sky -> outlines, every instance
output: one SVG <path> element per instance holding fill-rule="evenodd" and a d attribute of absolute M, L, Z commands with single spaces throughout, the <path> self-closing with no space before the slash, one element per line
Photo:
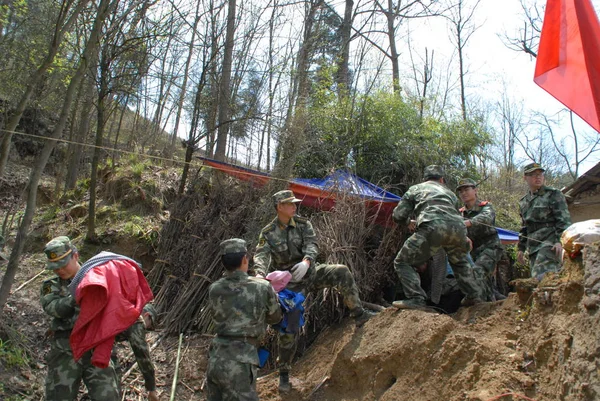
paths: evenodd
<path fill-rule="evenodd" d="M 509 97 L 518 101 L 522 100 L 526 108 L 542 112 L 548 116 L 553 116 L 565 107 L 533 82 L 535 60 L 523 52 L 517 52 L 508 48 L 503 42 L 504 35 L 515 36 L 519 28 L 523 26 L 524 16 L 519 0 L 482 0 L 476 10 L 475 19 L 478 28 L 469 41 L 466 50 L 468 64 L 467 97 L 493 102 L 500 100 L 504 89 L 508 92 Z M 417 40 L 420 46 L 435 50 L 436 54 L 447 58 L 451 57 L 454 47 L 450 41 L 447 23 L 441 19 L 427 19 L 411 25 L 411 40 Z M 600 154 L 590 156 L 581 168 L 580 174 L 592 167 L 600 160 Z M 591 134 L 595 132 L 584 122 L 576 116 L 576 129 Z M 561 136 L 570 131 L 569 118 L 564 118 L 557 131 Z M 600 0 L 591 0 L 597 12 L 600 8 Z M 468 4 L 474 0 L 466 0 Z"/>

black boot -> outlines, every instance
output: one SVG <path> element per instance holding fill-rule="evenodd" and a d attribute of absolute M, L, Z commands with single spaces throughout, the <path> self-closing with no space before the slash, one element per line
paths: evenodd
<path fill-rule="evenodd" d="M 279 383 L 279 391 L 282 392 L 287 393 L 287 392 L 291 391 L 291 384 L 289 380 L 289 372 L 280 372 Z"/>

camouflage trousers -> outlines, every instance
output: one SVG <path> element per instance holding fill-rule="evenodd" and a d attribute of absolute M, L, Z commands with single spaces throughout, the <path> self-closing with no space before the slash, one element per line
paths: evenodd
<path fill-rule="evenodd" d="M 466 228 L 462 222 L 433 221 L 421 224 L 416 232 L 408 238 L 394 260 L 394 268 L 399 277 L 406 299 L 419 298 L 425 301 L 427 296 L 421 285 L 420 277 L 413 266 L 419 266 L 427 262 L 429 258 L 441 248 L 445 250 L 459 287 L 466 296 L 471 299 L 480 298 L 480 288 L 467 259 L 468 244 Z"/>
<path fill-rule="evenodd" d="M 71 350 L 68 337 L 56 337 L 52 340 L 50 352 L 47 357 L 48 373 L 45 384 L 47 401 L 76 401 L 81 381 L 85 383 L 90 398 L 95 401 L 121 401 L 118 386 L 119 379 L 112 364 L 108 368 L 102 369 L 96 367 L 91 364 L 92 351 L 87 352 L 79 361 L 75 361 Z"/>
<path fill-rule="evenodd" d="M 256 390 L 257 366 L 228 359 L 216 358 L 211 357 L 208 362 L 207 375 L 207 401 L 258 401 L 259 399 Z"/>
<path fill-rule="evenodd" d="M 499 242 L 494 242 L 487 244 L 483 244 L 472 250 L 471 254 L 474 260 L 474 264 L 473 268 L 475 277 L 478 279 L 481 291 L 481 299 L 485 301 L 494 301 L 494 282 L 493 277 L 496 266 L 502 257 L 504 250 L 502 246 Z"/>
<path fill-rule="evenodd" d="M 299 283 L 290 283 L 287 288 L 293 291 L 306 293 L 327 288 L 335 288 L 342 294 L 345 306 L 350 310 L 351 315 L 355 316 L 361 314 L 363 309 L 358 290 L 353 275 L 347 266 L 339 264 L 319 264 L 308 278 Z M 291 364 L 297 348 L 296 334 L 279 332 L 279 342 L 278 340 L 279 351 L 278 364 L 280 372 L 289 372 L 291 369 Z"/>
<path fill-rule="evenodd" d="M 531 278 L 539 278 L 546 273 L 551 272 L 556 272 L 560 271 L 561 267 L 561 261 L 556 256 L 555 252 L 551 248 L 553 246 L 544 246 L 534 253 L 529 254 L 529 262 L 531 273 Z"/>

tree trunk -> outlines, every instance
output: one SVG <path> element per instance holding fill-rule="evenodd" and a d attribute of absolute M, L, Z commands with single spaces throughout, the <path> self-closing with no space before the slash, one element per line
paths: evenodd
<path fill-rule="evenodd" d="M 89 77 L 89 81 L 85 91 L 85 98 L 84 103 L 80 112 L 79 124 L 77 128 L 77 131 L 73 137 L 74 141 L 78 143 L 85 143 L 85 139 L 89 131 L 90 123 L 89 125 L 93 101 L 91 94 L 95 86 L 95 77 Z M 69 154 L 67 174 L 65 181 L 65 191 L 70 190 L 75 188 L 78 177 L 79 167 L 84 151 L 82 145 L 76 144 L 69 144 Z"/>
<path fill-rule="evenodd" d="M 223 66 L 222 70 L 219 94 L 219 114 L 217 140 L 215 155 L 215 160 L 224 161 L 227 148 L 227 140 L 230 123 L 229 124 L 230 114 L 230 85 L 235 28 L 236 0 L 229 0 L 228 5 L 228 12 L 226 32 L 226 38 L 224 51 Z"/>
<path fill-rule="evenodd" d="M 97 125 L 95 143 L 92 160 L 90 178 L 88 217 L 86 240 L 94 242 L 96 240 L 95 229 L 95 217 L 98 171 L 98 166 L 100 159 L 101 148 L 103 145 L 103 138 L 106 121 L 106 104 L 109 90 L 108 86 L 110 62 L 108 53 L 110 44 L 105 44 L 102 52 L 100 64 L 100 85 L 98 93 L 97 116 Z"/>
<path fill-rule="evenodd" d="M 342 42 L 342 47 L 338 63 L 338 68 L 336 80 L 338 93 L 340 100 L 348 97 L 350 87 L 349 64 L 349 53 L 351 33 L 352 23 L 352 13 L 354 4 L 354 0 L 346 0 L 345 5 L 344 18 L 340 30 L 340 34 Z"/>
<path fill-rule="evenodd" d="M 309 92 L 308 67 L 308 61 L 314 45 L 313 26 L 316 12 L 322 3 L 322 0 L 317 0 L 312 2 L 306 16 L 305 21 L 303 42 L 300 48 L 298 57 L 297 80 L 298 95 L 296 99 L 293 115 L 289 123 L 284 129 L 282 142 L 279 148 L 280 153 L 278 162 L 274 170 L 273 175 L 281 178 L 287 178 L 291 176 L 298 152 L 304 143 L 305 129 L 307 122 L 306 110 Z"/>
<path fill-rule="evenodd" d="M 387 33 L 388 35 L 390 50 L 390 57 L 392 65 L 393 91 L 395 94 L 399 94 L 401 90 L 400 84 L 399 71 L 399 57 L 396 46 L 395 37 L 395 17 L 393 1 L 392 0 L 388 0 L 388 10 L 386 14 L 388 29 Z"/>
<path fill-rule="evenodd" d="M 191 62 L 193 55 L 194 43 L 197 27 L 199 20 L 199 7 L 201 2 L 197 1 L 196 11 L 194 23 L 192 30 L 192 36 L 190 42 L 189 41 L 188 54 L 184 70 L 183 80 L 177 106 L 177 111 L 173 134 L 171 144 L 171 149 L 169 157 L 171 156 L 174 151 L 176 143 L 179 125 L 184 103 L 189 75 L 189 71 Z"/>
<path fill-rule="evenodd" d="M 74 94 L 87 70 L 88 66 L 88 61 L 96 50 L 102 25 L 109 11 L 117 4 L 118 0 L 111 4 L 109 0 L 101 0 L 95 21 L 77 70 L 73 76 L 67 90 L 59 119 L 52 134 L 46 141 L 44 147 L 31 172 L 28 184 L 26 207 L 9 260 L 0 288 L 0 319 L 3 313 L 3 309 L 9 295 L 18 267 L 20 257 L 22 253 L 35 210 L 38 185 L 40 178 L 58 138 L 61 136 L 66 124 Z"/>

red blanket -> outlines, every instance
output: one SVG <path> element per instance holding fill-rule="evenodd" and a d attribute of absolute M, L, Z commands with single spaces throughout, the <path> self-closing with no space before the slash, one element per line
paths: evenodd
<path fill-rule="evenodd" d="M 76 291 L 76 300 L 80 307 L 80 312 L 70 337 L 70 343 L 75 360 L 79 360 L 87 350 L 93 349 L 92 364 L 100 368 L 106 368 L 109 363 L 112 349 L 116 335 L 131 326 L 139 317 L 145 304 L 153 299 L 153 294 L 141 270 L 134 262 L 127 260 L 112 260 L 96 267 L 86 273 Z"/>

